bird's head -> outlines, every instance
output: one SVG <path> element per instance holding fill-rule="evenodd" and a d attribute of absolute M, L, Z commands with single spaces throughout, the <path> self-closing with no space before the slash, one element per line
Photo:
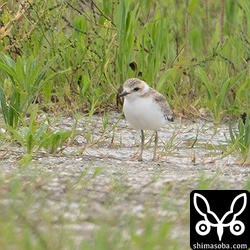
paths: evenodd
<path fill-rule="evenodd" d="M 126 81 L 123 86 L 123 91 L 119 96 L 119 97 L 136 98 L 137 96 L 141 96 L 147 93 L 149 89 L 149 87 L 146 82 L 143 81 L 137 78 L 131 78 Z"/>

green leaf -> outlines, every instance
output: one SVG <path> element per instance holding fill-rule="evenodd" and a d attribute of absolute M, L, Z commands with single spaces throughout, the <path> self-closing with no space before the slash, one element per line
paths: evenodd
<path fill-rule="evenodd" d="M 214 101 L 215 101 L 215 97 L 216 95 L 213 87 L 205 71 L 200 67 L 199 66 L 196 70 L 197 73 L 200 78 L 204 84 L 207 90 L 209 100 Z"/>

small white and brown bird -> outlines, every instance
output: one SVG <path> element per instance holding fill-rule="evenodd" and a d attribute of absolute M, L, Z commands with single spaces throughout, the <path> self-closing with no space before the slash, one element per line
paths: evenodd
<path fill-rule="evenodd" d="M 156 155 L 158 140 L 158 130 L 165 125 L 167 121 L 173 121 L 173 114 L 167 101 L 165 97 L 161 94 L 155 90 L 149 87 L 147 83 L 139 79 L 135 78 L 131 78 L 125 82 L 123 88 L 123 92 L 119 96 L 125 98 L 123 106 L 124 113 L 127 120 L 133 128 L 137 130 L 141 130 L 141 151 L 138 160 L 142 161 L 142 157 L 144 145 L 144 130 L 148 130 L 155 131 L 155 143 L 153 159 L 154 160 L 156 159 Z"/>

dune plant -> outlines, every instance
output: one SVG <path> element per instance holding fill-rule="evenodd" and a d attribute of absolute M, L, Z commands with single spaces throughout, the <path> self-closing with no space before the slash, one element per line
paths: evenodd
<path fill-rule="evenodd" d="M 5 125 L 10 134 L 12 139 L 20 144 L 24 151 L 21 161 L 23 164 L 27 164 L 32 158 L 35 154 L 41 150 L 45 150 L 49 153 L 54 154 L 61 150 L 66 141 L 69 139 L 73 132 L 74 131 L 68 130 L 63 130 L 55 131 L 51 130 L 49 126 L 50 124 L 48 118 L 46 117 L 42 119 L 38 122 L 37 117 L 38 109 L 38 105 L 33 105 L 30 115 L 29 119 L 24 118 L 19 116 L 21 126 L 19 128 L 15 128 L 9 125 Z"/>
<path fill-rule="evenodd" d="M 220 121 L 222 116 L 221 114 L 223 110 L 223 105 L 227 97 L 227 94 L 233 87 L 245 74 L 245 72 L 242 72 L 233 77 L 229 77 L 223 80 L 220 84 L 220 88 L 215 88 L 212 83 L 207 74 L 200 66 L 198 69 L 197 67 L 197 73 L 200 78 L 204 84 L 206 88 L 207 92 L 207 100 L 205 104 L 209 109 L 212 113 L 214 118 L 214 122 L 218 124 Z"/>
<path fill-rule="evenodd" d="M 4 54 L 0 54 L 0 69 L 3 74 L 3 80 L 0 84 L 0 101 L 4 119 L 6 124 L 14 128 L 18 127 L 20 119 L 19 118 L 25 116 L 29 110 L 30 104 L 36 103 L 38 96 L 40 90 L 56 75 L 61 72 L 54 73 L 49 70 L 49 65 L 43 66 L 37 59 L 32 56 L 28 58 L 23 58 L 19 57 L 15 60 Z"/>
<path fill-rule="evenodd" d="M 130 77 L 140 77 L 167 97 L 177 117 L 180 114 L 185 116 L 194 115 L 203 116 L 204 106 L 210 109 L 214 122 L 219 123 L 226 113 L 233 118 L 249 109 L 249 101 L 250 95 L 248 70 L 249 52 L 248 46 L 249 20 L 249 8 L 246 0 L 234 1 L 190 1 L 186 2 L 170 0 L 169 1 L 151 0 L 134 1 L 130 0 L 112 1 L 97 0 L 85 2 L 73 1 L 39 0 L 35 1 L 24 1 L 25 4 L 5 2 L 1 7 L 0 52 L 0 102 L 4 119 L 12 136 L 18 137 L 22 130 L 30 141 L 36 140 L 36 133 L 41 134 L 39 125 L 31 128 L 31 124 L 23 122 L 32 111 L 33 105 L 38 103 L 38 110 L 63 111 L 72 114 L 72 110 L 83 111 L 91 118 L 94 113 L 114 110 L 116 93 L 126 79 Z M 55 153 L 59 147 L 55 142 L 65 141 L 59 130 L 58 134 L 54 133 L 51 138 L 55 146 L 36 146 L 22 142 L 26 152 L 37 152 L 39 147 Z M 87 142 L 94 142 L 90 125 L 86 134 Z M 45 129 L 45 137 L 49 135 L 49 128 Z M 42 120 L 38 120 L 41 126 L 45 125 Z"/>
<path fill-rule="evenodd" d="M 15 60 L 21 57 L 24 63 L 30 57 L 35 58 L 46 72 L 45 78 L 50 74 L 70 68 L 73 69 L 52 79 L 45 84 L 41 93 L 46 103 L 41 103 L 55 108 L 55 104 L 65 109 L 72 106 L 91 113 L 91 107 L 94 103 L 97 110 L 110 107 L 110 103 L 115 104 L 115 93 L 127 78 L 136 76 L 145 80 L 153 87 L 170 97 L 170 104 L 175 106 L 178 112 L 198 114 L 201 106 L 207 106 L 212 112 L 216 121 L 220 121 L 224 113 L 230 110 L 233 115 L 239 115 L 247 104 L 249 86 L 234 83 L 235 78 L 248 68 L 247 64 L 249 56 L 248 42 L 249 24 L 249 8 L 246 0 L 234 1 L 195 1 L 185 2 L 170 0 L 166 2 L 143 0 L 135 2 L 130 0 L 112 1 L 95 0 L 84 4 L 80 1 L 67 2 L 45 1 L 25 1 L 26 4 L 21 6 L 21 15 L 17 15 L 19 6 L 6 4 L 2 7 L 3 13 L 1 20 L 3 27 L 0 37 L 0 50 Z M 14 103 L 10 107 L 14 115 L 19 111 L 14 105 L 21 89 L 16 90 L 10 99 L 10 94 L 6 97 L 6 101 Z M 203 96 L 213 88 L 218 102 L 215 106 L 212 99 L 204 101 Z M 204 80 L 195 71 L 201 67 L 207 74 L 210 85 L 206 84 L 204 89 Z M 243 89 L 244 95 L 237 95 L 238 88 Z M 244 73 L 240 82 L 247 81 Z M 234 98 L 234 92 L 237 96 L 236 104 Z M 3 90 L 6 95 L 6 82 Z M 227 99 L 226 94 L 232 99 Z"/>
<path fill-rule="evenodd" d="M 231 141 L 233 148 L 234 149 L 238 152 L 240 156 L 243 160 L 243 162 L 250 162 L 250 116 L 248 115 L 244 122 L 242 119 L 238 119 L 238 125 L 237 130 L 233 128 L 232 124 L 230 122 L 229 127 L 229 129 Z"/>
<path fill-rule="evenodd" d="M 128 66 L 131 62 L 133 58 L 133 51 L 135 36 L 135 28 L 136 24 L 135 20 L 137 19 L 138 15 L 138 11 L 139 3 L 135 4 L 134 5 L 134 1 L 128 0 L 130 1 L 121 0 L 119 5 L 117 7 L 116 19 L 117 35 L 117 39 L 118 47 L 117 54 L 118 82 L 122 82 L 125 81 L 125 77 L 128 77 L 129 68 Z"/>

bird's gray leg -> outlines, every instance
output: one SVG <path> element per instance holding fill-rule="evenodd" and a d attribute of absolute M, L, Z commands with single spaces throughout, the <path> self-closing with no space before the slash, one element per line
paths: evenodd
<path fill-rule="evenodd" d="M 141 152 L 138 159 L 140 161 L 142 161 L 142 157 L 144 146 L 144 138 L 145 140 L 144 132 L 145 131 L 141 130 Z"/>
<path fill-rule="evenodd" d="M 156 131 L 155 134 L 155 145 L 154 150 L 153 161 L 155 161 L 156 157 L 158 142 L 158 131 Z"/>

